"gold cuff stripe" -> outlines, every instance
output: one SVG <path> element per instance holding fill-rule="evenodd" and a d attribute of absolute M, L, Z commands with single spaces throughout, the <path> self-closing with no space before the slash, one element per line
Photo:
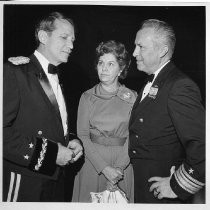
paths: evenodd
<path fill-rule="evenodd" d="M 47 140 L 48 139 L 42 138 L 42 142 L 43 140 L 42 145 L 42 150 L 40 152 L 40 158 L 39 156 L 38 161 L 36 165 L 35 166 L 35 170 L 38 171 L 42 165 L 42 163 L 44 159 L 46 153 L 47 143 L 48 145 Z"/>
<path fill-rule="evenodd" d="M 200 182 L 189 175 L 186 171 L 183 164 L 181 166 L 182 171 L 187 178 L 196 184 L 203 187 L 205 184 L 201 182 Z"/>
<path fill-rule="evenodd" d="M 202 188 L 202 186 L 196 184 L 189 180 L 185 175 L 182 170 L 182 167 L 180 167 L 178 172 L 181 178 L 181 179 L 185 181 L 186 185 L 188 185 L 189 188 L 196 193 L 196 192 Z"/>
<path fill-rule="evenodd" d="M 184 166 L 183 163 L 175 173 L 175 176 L 176 180 L 181 187 L 185 190 L 192 194 L 194 194 L 201 189 L 203 185 L 201 186 L 199 181 L 196 180 L 191 177 L 189 174 L 188 175 L 185 169 L 184 170 Z M 197 182 L 195 183 L 192 181 L 191 181 L 193 179 L 194 180 Z M 188 178 L 190 177 L 192 178 L 191 180 Z M 200 184 L 197 184 L 198 183 Z"/>
<path fill-rule="evenodd" d="M 186 187 L 183 183 L 182 179 L 181 181 L 180 178 L 177 174 L 177 170 L 174 174 L 175 174 L 175 178 L 177 182 L 180 186 L 181 187 L 186 191 L 192 194 L 194 194 L 194 192 L 187 188 Z"/>

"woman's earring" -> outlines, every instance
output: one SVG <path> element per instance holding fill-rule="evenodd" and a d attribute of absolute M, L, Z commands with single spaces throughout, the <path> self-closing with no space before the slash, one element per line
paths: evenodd
<path fill-rule="evenodd" d="M 118 74 L 118 77 L 121 75 L 122 71 L 121 70 Z"/>

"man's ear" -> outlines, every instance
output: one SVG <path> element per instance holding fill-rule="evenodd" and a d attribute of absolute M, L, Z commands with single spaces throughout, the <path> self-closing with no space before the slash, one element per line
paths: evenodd
<path fill-rule="evenodd" d="M 163 57 L 168 53 L 169 49 L 167 45 L 165 45 L 161 47 L 160 50 L 160 57 Z"/>
<path fill-rule="evenodd" d="M 42 30 L 41 29 L 38 33 L 38 36 L 40 43 L 45 44 L 46 44 L 48 37 L 48 35 L 46 31 Z"/>

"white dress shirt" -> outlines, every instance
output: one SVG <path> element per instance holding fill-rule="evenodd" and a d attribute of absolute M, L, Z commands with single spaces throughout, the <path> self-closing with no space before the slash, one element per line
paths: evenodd
<path fill-rule="evenodd" d="M 164 64 L 157 70 L 154 72 L 154 76 L 153 81 L 147 83 L 144 88 L 141 99 L 141 101 L 147 96 L 150 90 L 150 89 L 152 86 L 157 76 L 163 68 L 169 61 L 170 63 L 170 60 L 168 61 Z"/>
<path fill-rule="evenodd" d="M 45 73 L 46 74 L 53 91 L 55 95 L 59 108 L 60 114 L 61 116 L 64 133 L 64 136 L 67 135 L 67 114 L 66 107 L 64 99 L 61 88 L 59 82 L 58 75 L 56 74 L 52 74 L 48 73 L 48 69 L 49 61 L 40 53 L 36 50 L 35 50 L 34 54 L 40 63 Z"/>

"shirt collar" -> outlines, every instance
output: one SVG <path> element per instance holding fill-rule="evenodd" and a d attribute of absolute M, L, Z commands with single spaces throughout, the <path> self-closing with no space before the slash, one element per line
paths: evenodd
<path fill-rule="evenodd" d="M 34 54 L 40 63 L 46 75 L 48 75 L 48 68 L 49 62 L 41 53 L 36 50 L 35 50 Z"/>
<path fill-rule="evenodd" d="M 155 74 L 153 81 L 154 81 L 157 76 L 163 68 L 164 66 L 170 62 L 170 60 L 167 61 L 167 62 L 162 65 L 159 69 L 154 72 L 154 76 Z"/>

